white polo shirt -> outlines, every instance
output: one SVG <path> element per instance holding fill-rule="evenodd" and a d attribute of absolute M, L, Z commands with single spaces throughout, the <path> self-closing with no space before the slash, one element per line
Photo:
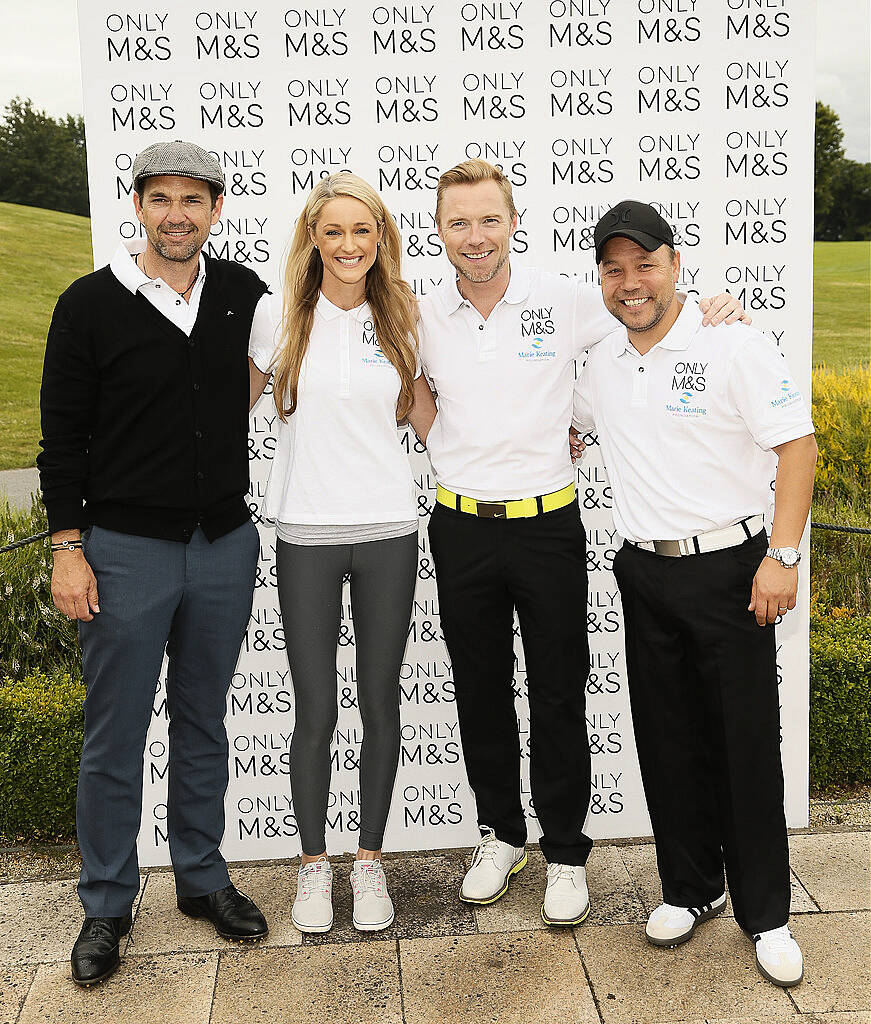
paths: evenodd
<path fill-rule="evenodd" d="M 349 525 L 417 521 L 416 491 L 409 461 L 401 443 L 395 414 L 400 388 L 400 377 L 377 343 L 369 304 L 345 312 L 321 295 L 317 303 L 308 348 L 300 373 L 297 410 L 283 423 L 278 421 L 278 436 L 264 504 L 265 518 L 291 524 Z M 250 353 L 257 367 L 266 373 L 271 365 L 275 347 L 271 342 Z"/>
<path fill-rule="evenodd" d="M 438 482 L 454 492 L 482 500 L 525 498 L 559 490 L 574 479 L 567 434 L 571 421 L 575 357 L 612 331 L 617 322 L 605 308 L 599 289 L 578 280 L 535 269 L 513 267 L 507 291 L 486 320 L 460 293 L 453 278 L 421 300 L 420 358 L 423 369 L 438 393 L 438 412 L 426 443 Z"/>
<path fill-rule="evenodd" d="M 116 279 L 132 293 L 140 292 L 165 317 L 189 337 L 196 321 L 206 276 L 206 266 L 204 258 L 200 252 L 197 277 L 187 302 L 179 296 L 175 290 L 160 278 L 149 278 L 135 263 L 133 257 L 145 251 L 146 241 L 138 239 L 128 243 L 120 243 L 109 265 Z M 255 308 L 249 344 L 249 355 L 253 354 L 253 349 L 271 345 L 274 332 L 274 322 L 270 306 L 270 295 L 264 292 Z"/>
<path fill-rule="evenodd" d="M 810 415 L 782 354 L 760 331 L 741 323 L 703 328 L 697 302 L 688 299 L 668 334 L 645 355 L 639 355 L 622 326 L 590 352 L 575 390 L 574 426 L 583 431 L 596 427 L 612 489 L 614 525 L 622 537 L 633 541 L 676 540 L 724 527 L 765 511 L 773 497 L 769 488 L 777 462 L 771 448 L 814 432 Z"/>

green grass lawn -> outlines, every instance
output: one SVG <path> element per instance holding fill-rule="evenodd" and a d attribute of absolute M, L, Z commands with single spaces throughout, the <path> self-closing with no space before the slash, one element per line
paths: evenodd
<path fill-rule="evenodd" d="M 0 203 L 0 365 L 3 369 L 3 388 L 0 394 L 0 470 L 34 465 L 40 438 L 38 396 L 45 337 L 56 298 L 73 279 L 92 270 L 90 219 L 46 210 Z M 869 322 L 871 245 L 866 242 L 814 243 L 814 364 L 837 368 L 869 362 Z"/>
<path fill-rule="evenodd" d="M 39 393 L 45 338 L 57 296 L 76 278 L 93 269 L 89 218 L 0 202 L 0 362 L 4 384 L 0 392 L 0 470 L 34 465 L 40 436 L 39 415 Z"/>
<path fill-rule="evenodd" d="M 815 242 L 814 249 L 813 363 L 835 369 L 871 362 L 871 242 Z"/>

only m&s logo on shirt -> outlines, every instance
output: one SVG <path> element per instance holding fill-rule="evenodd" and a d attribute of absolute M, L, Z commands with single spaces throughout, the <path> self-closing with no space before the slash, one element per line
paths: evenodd
<path fill-rule="evenodd" d="M 679 361 L 674 366 L 671 390 L 678 391 L 703 392 L 706 388 L 706 377 L 708 364 L 704 362 L 688 361 Z"/>
<path fill-rule="evenodd" d="M 522 337 L 550 335 L 554 334 L 556 329 L 554 321 L 552 317 L 553 307 L 543 307 L 535 309 L 525 309 L 521 311 L 520 318 L 521 333 Z"/>
<path fill-rule="evenodd" d="M 367 347 L 361 361 L 367 365 L 384 365 L 391 366 L 389 359 L 385 356 L 377 340 L 373 322 L 367 319 L 363 324 L 362 334 L 361 339 L 363 344 Z"/>

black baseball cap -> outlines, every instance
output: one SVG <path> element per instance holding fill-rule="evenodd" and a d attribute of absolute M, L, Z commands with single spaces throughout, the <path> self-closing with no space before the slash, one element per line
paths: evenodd
<path fill-rule="evenodd" d="M 670 226 L 652 206 L 633 200 L 623 200 L 603 215 L 598 222 L 594 231 L 595 256 L 597 265 L 602 261 L 602 252 L 606 242 L 615 237 L 626 237 L 636 242 L 649 252 L 653 252 L 665 243 L 674 249 L 674 236 Z"/>

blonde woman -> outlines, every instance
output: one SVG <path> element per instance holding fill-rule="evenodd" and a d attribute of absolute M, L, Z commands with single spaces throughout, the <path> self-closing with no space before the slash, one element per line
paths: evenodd
<path fill-rule="evenodd" d="M 302 932 L 324 932 L 332 926 L 332 871 L 326 854 L 325 823 L 330 783 L 330 744 L 337 720 L 337 655 L 343 578 L 349 574 L 357 664 L 357 690 L 364 735 L 360 757 L 360 845 L 350 878 L 354 896 L 354 925 L 358 930 L 377 931 L 393 922 L 394 914 L 380 857 L 399 753 L 399 673 L 406 642 L 417 567 L 417 501 L 411 470 L 397 433 L 397 422 L 407 419 L 423 441 L 435 417 L 435 403 L 416 359 L 417 309 L 412 291 L 400 276 L 401 239 L 396 224 L 373 188 L 354 174 L 342 173 L 323 178 L 311 192 L 296 227 L 286 265 L 280 339 L 275 352 L 255 352 L 251 367 L 252 401 L 262 393 L 271 369 L 274 373 L 274 397 L 280 420 L 278 441 L 266 495 L 265 516 L 276 521 L 278 589 L 295 696 L 296 721 L 290 752 L 290 779 L 303 853 L 292 920 Z"/>

